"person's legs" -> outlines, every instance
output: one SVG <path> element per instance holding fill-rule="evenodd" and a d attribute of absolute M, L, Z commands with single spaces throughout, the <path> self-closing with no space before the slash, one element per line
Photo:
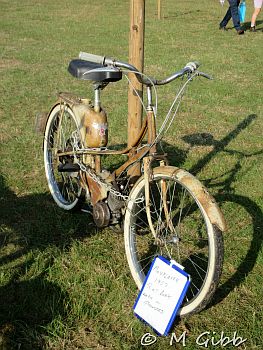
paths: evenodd
<path fill-rule="evenodd" d="M 256 23 L 256 19 L 261 10 L 261 8 L 255 8 L 251 19 L 251 27 L 255 27 Z"/>
<path fill-rule="evenodd" d="M 222 21 L 221 21 L 219 26 L 221 27 L 219 28 L 223 28 L 226 27 L 227 24 L 231 18 L 231 12 L 230 7 L 229 7 Z"/>
<path fill-rule="evenodd" d="M 237 31 L 241 30 L 240 23 L 239 15 L 238 12 L 238 8 L 240 1 L 241 0 L 228 0 L 230 5 L 231 16 L 233 21 L 234 27 Z"/>
<path fill-rule="evenodd" d="M 220 23 L 220 28 L 222 28 L 226 27 L 227 24 L 231 18 L 232 17 L 234 28 L 238 31 L 241 29 L 240 24 L 239 16 L 238 12 L 238 8 L 240 1 L 241 0 L 228 0 L 230 6 L 229 7 L 224 18 L 223 19 Z"/>

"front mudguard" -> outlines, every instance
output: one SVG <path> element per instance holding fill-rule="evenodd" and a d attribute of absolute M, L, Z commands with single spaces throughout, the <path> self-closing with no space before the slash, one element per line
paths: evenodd
<path fill-rule="evenodd" d="M 209 218 L 210 222 L 217 227 L 220 231 L 224 232 L 227 229 L 225 220 L 223 214 L 215 200 L 211 193 L 210 195 L 204 185 L 195 177 L 186 171 L 182 169 L 176 167 L 170 166 L 161 166 L 153 169 L 153 174 L 158 173 L 167 173 L 167 175 L 171 175 L 177 179 L 181 183 L 187 187 L 190 191 L 198 200 L 204 209 Z M 141 177 L 138 181 L 142 181 Z"/>

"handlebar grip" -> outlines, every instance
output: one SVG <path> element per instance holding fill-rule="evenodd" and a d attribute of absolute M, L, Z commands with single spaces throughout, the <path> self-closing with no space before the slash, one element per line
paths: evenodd
<path fill-rule="evenodd" d="M 105 57 L 106 56 L 101 56 L 88 53 L 82 52 L 79 53 L 79 58 L 83 60 L 89 61 L 94 63 L 98 63 L 99 64 L 104 65 Z"/>
<path fill-rule="evenodd" d="M 213 77 L 205 73 L 198 71 L 198 75 L 204 77 L 208 79 L 213 80 Z"/>

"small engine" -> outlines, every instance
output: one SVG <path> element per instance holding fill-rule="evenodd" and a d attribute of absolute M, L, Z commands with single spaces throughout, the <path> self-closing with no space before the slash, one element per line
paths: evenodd
<path fill-rule="evenodd" d="M 108 130 L 107 115 L 104 109 L 100 108 L 100 110 L 96 111 L 90 101 L 82 98 L 81 103 L 73 106 L 73 110 L 79 117 L 80 122 L 81 126 L 80 127 L 80 131 L 82 138 L 85 147 L 90 148 L 98 148 L 107 146 L 108 140 Z"/>

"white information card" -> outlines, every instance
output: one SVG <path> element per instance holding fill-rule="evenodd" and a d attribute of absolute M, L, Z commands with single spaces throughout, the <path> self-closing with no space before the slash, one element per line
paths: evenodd
<path fill-rule="evenodd" d="M 134 307 L 134 311 L 136 315 L 147 323 L 160 335 L 167 335 L 172 325 L 181 304 L 184 298 L 190 282 L 190 276 L 182 269 L 184 268 L 174 261 L 167 261 L 164 257 L 160 256 L 155 258 L 145 279 L 144 283 L 135 303 Z"/>

